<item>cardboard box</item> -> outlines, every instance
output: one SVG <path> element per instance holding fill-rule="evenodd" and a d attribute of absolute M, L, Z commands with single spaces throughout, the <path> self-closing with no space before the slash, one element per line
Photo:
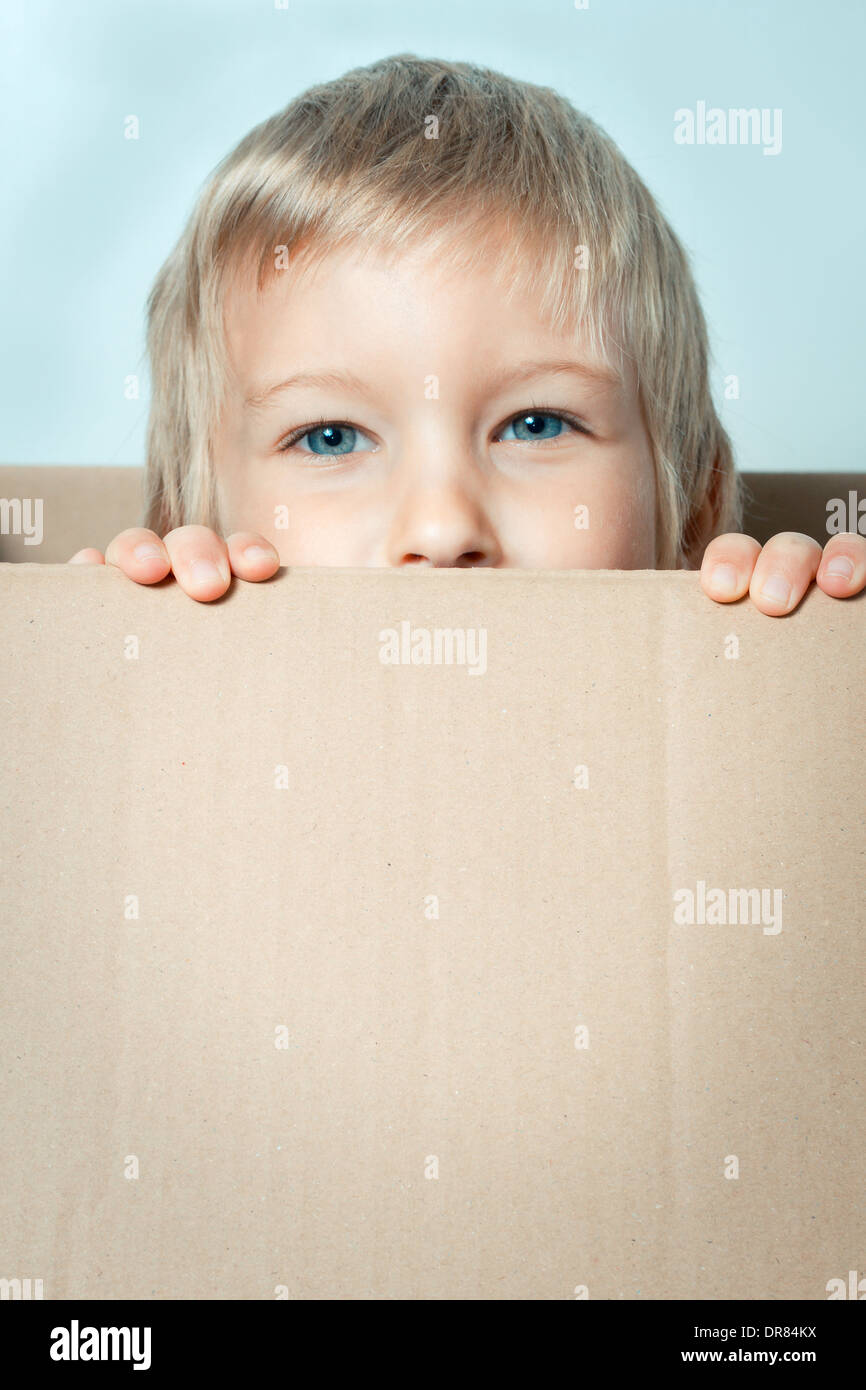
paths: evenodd
<path fill-rule="evenodd" d="M 707 600 L 692 572 L 283 570 L 267 585 L 236 584 L 220 602 L 196 605 L 174 583 L 139 588 L 114 568 L 2 564 L 2 923 L 2 1278 L 41 1280 L 44 1299 L 822 1299 L 866 1292 L 864 1153 L 866 597 L 838 603 L 815 589 L 786 620 Z"/>

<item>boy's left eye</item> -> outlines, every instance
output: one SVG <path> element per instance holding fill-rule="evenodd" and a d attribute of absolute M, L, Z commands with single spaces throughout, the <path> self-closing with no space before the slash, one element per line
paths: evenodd
<path fill-rule="evenodd" d="M 512 417 L 499 437 L 502 442 L 531 442 L 537 440 L 543 441 L 559 437 L 564 431 L 563 427 L 566 426 L 575 432 L 587 434 L 588 430 L 577 420 L 558 412 L 543 410 L 531 410 Z M 507 431 L 515 431 L 510 436 Z"/>

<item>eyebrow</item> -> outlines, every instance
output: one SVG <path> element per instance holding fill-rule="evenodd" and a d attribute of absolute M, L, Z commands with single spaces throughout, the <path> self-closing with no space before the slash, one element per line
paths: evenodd
<path fill-rule="evenodd" d="M 487 391 L 501 390 L 517 381 L 544 374 L 571 374 L 580 376 L 599 386 L 619 386 L 622 380 L 614 371 L 570 360 L 525 361 L 486 380 Z M 244 408 L 254 411 L 264 408 L 272 398 L 288 390 L 304 387 L 317 387 L 321 389 L 348 389 L 360 394 L 370 391 L 369 385 L 350 371 L 334 371 L 316 369 L 295 374 L 284 380 L 255 390 L 245 398 Z"/>

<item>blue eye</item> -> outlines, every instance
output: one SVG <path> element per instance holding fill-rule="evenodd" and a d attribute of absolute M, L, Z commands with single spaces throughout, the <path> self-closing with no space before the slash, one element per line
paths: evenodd
<path fill-rule="evenodd" d="M 365 434 L 345 422 L 329 421 L 322 421 L 318 425 L 301 430 L 288 437 L 279 447 L 279 452 L 286 451 L 295 446 L 299 446 L 301 452 L 309 452 L 321 457 L 339 458 L 356 451 L 359 439 L 365 442 L 358 447 L 375 447 Z"/>
<path fill-rule="evenodd" d="M 301 452 L 307 452 L 322 458 L 341 458 L 365 449 L 375 449 L 375 444 L 361 431 L 346 422 L 321 420 L 317 424 L 297 430 L 277 446 L 279 452 L 285 452 L 295 447 Z M 553 440 L 567 431 L 584 434 L 590 433 L 581 422 L 558 411 L 533 409 L 512 417 L 498 437 L 503 442 L 532 442 Z"/>
<path fill-rule="evenodd" d="M 516 433 L 510 438 L 522 441 L 546 440 L 558 437 L 563 431 L 563 425 L 571 423 L 562 415 L 553 412 L 531 411 L 514 417 L 506 426 L 501 439 L 511 442 L 506 432 L 513 429 Z M 575 423 L 572 428 L 580 429 Z"/>

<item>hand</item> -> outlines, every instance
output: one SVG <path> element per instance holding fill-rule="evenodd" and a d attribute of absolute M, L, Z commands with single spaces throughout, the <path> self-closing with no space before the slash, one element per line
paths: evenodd
<path fill-rule="evenodd" d="M 230 585 L 232 574 L 246 581 L 255 582 L 270 578 L 280 566 L 280 558 L 274 546 L 260 535 L 248 532 L 235 533 L 224 540 L 210 529 L 200 525 L 188 525 L 174 529 L 161 540 L 155 532 L 142 528 L 130 528 L 120 533 L 109 543 L 104 556 L 98 550 L 87 548 L 76 552 L 68 563 L 115 565 L 138 584 L 155 584 L 172 572 L 186 593 L 196 601 L 207 602 L 220 597 Z"/>
<path fill-rule="evenodd" d="M 761 612 L 769 616 L 784 616 L 795 609 L 813 580 L 832 598 L 848 598 L 866 588 L 866 538 L 850 532 L 834 535 L 823 548 L 816 540 L 801 533 L 783 532 L 771 537 L 763 547 L 753 537 L 735 532 L 715 537 L 705 550 L 700 573 L 702 589 L 715 601 L 725 603 L 740 599 L 747 591 Z"/>

